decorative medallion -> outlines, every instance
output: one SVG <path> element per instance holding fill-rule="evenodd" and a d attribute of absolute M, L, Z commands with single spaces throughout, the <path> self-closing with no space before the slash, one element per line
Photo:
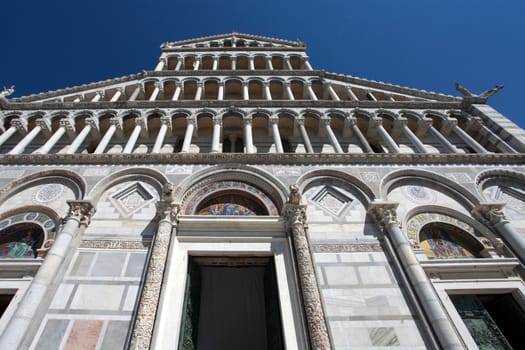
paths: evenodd
<path fill-rule="evenodd" d="M 412 200 L 419 203 L 431 203 L 435 202 L 435 195 L 430 191 L 429 190 L 422 186 L 405 186 L 404 185 L 403 190 L 408 197 Z"/>
<path fill-rule="evenodd" d="M 47 184 L 43 186 L 35 193 L 34 198 L 34 202 L 43 204 L 51 202 L 58 199 L 63 195 L 65 188 L 62 184 L 52 183 L 51 184 Z"/>

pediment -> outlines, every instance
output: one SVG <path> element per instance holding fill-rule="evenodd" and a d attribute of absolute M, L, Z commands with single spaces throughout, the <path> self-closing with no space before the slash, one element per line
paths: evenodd
<path fill-rule="evenodd" d="M 268 48 L 272 47 L 283 48 L 305 48 L 305 44 L 299 40 L 293 41 L 286 40 L 240 33 L 229 33 L 198 38 L 164 43 L 161 47 L 164 49 L 188 49 L 221 47 L 221 48 L 244 47 L 263 47 Z"/>

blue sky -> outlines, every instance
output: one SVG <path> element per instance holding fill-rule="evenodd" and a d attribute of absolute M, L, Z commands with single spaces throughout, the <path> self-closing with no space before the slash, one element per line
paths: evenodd
<path fill-rule="evenodd" d="M 30 0 L 26 1 L 6 1 L 1 5 L 0 20 L 3 28 L 0 61 L 0 86 L 16 85 L 15 97 L 131 74 L 155 67 L 160 53 L 159 45 L 165 41 L 173 41 L 235 31 L 292 40 L 299 38 L 308 45 L 308 52 L 313 68 L 427 90 L 457 95 L 453 82 L 458 81 L 476 94 L 502 83 L 506 87 L 489 100 L 491 105 L 524 128 L 525 116 L 521 106 L 525 66 L 525 2 L 520 0 L 495 1 L 409 0 L 385 1 L 317 0 L 215 1 L 209 0 L 191 1 L 103 0 L 79 1 L 52 0 L 44 1 Z"/>

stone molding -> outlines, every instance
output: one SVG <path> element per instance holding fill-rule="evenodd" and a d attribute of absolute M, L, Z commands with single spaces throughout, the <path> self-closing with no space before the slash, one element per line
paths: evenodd
<path fill-rule="evenodd" d="M 284 205 L 283 215 L 286 219 L 287 231 L 291 234 L 294 246 L 294 252 L 296 257 L 301 288 L 311 344 L 312 349 L 326 350 L 331 349 L 330 339 L 328 333 L 326 320 L 321 302 L 320 294 L 309 245 L 306 234 L 306 205 L 293 204 L 289 202 Z"/>
<path fill-rule="evenodd" d="M 380 154 L 360 153 L 352 154 L 320 153 L 316 154 L 308 153 L 255 153 L 251 154 L 243 153 L 174 153 L 158 154 L 147 153 L 143 154 L 26 154 L 12 155 L 6 154 L 0 155 L 0 165 L 28 165 L 91 164 L 206 164 L 217 163 L 282 164 L 342 164 L 351 165 L 364 164 L 368 166 L 377 165 L 417 165 L 418 167 L 436 165 L 521 165 L 525 163 L 525 154 L 495 154 L 491 153 L 481 154 Z"/>
<path fill-rule="evenodd" d="M 67 215 L 66 219 L 72 217 L 78 219 L 80 224 L 88 226 L 90 224 L 92 216 L 95 214 L 96 210 L 94 206 L 90 201 L 84 200 L 68 200 L 67 203 L 69 206 L 69 211 Z"/>
<path fill-rule="evenodd" d="M 79 248 L 94 249 L 114 249 L 137 250 L 141 250 L 149 248 L 151 245 L 151 241 L 140 241 L 118 240 L 83 240 L 80 244 Z"/>

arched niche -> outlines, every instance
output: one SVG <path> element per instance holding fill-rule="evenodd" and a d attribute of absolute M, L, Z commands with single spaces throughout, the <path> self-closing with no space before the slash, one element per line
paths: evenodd
<path fill-rule="evenodd" d="M 494 250 L 494 246 L 490 240 L 483 235 L 471 225 L 455 217 L 441 213 L 431 212 L 421 212 L 411 217 L 407 222 L 406 231 L 413 247 L 422 249 L 428 259 L 455 259 L 482 258 L 491 256 L 490 251 Z"/>
<path fill-rule="evenodd" d="M 217 181 L 199 183 L 189 190 L 183 201 L 183 206 L 182 213 L 185 215 L 223 215 L 246 216 L 261 215 L 278 216 L 279 212 L 273 200 L 263 191 L 259 188 L 249 183 L 237 180 L 217 180 Z"/>

